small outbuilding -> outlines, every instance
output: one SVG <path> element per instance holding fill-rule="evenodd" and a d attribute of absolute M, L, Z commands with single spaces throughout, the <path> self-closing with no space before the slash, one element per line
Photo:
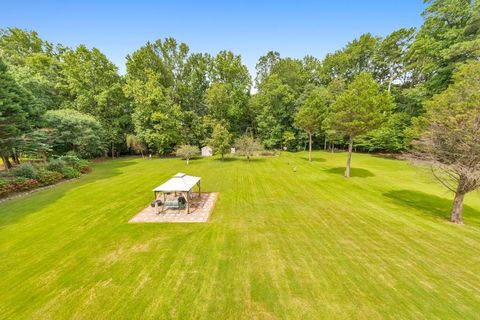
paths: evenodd
<path fill-rule="evenodd" d="M 213 151 L 212 147 L 208 146 L 205 146 L 201 148 L 201 155 L 204 157 L 208 157 L 213 155 Z"/>

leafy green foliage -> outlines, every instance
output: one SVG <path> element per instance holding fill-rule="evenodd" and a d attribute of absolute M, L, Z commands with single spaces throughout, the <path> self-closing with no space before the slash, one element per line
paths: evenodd
<path fill-rule="evenodd" d="M 314 88 L 308 92 L 305 100 L 301 106 L 295 116 L 295 125 L 309 134 L 313 134 L 319 132 L 322 128 L 322 124 L 325 118 L 328 111 L 328 103 L 330 95 L 326 88 L 319 87 L 321 88 Z"/>
<path fill-rule="evenodd" d="M 149 149 L 162 154 L 171 152 L 180 139 L 182 114 L 180 108 L 170 97 L 167 90 L 158 85 L 158 78 L 152 71 L 147 74 L 147 81 L 143 82 L 140 80 L 127 80 L 125 88 L 127 96 L 131 98 L 134 105 L 133 122 L 137 137 L 146 143 Z"/>
<path fill-rule="evenodd" d="M 242 64 L 240 56 L 228 51 L 221 51 L 213 58 L 209 75 L 212 80 L 209 88 L 206 93 L 208 108 L 208 112 L 211 118 L 219 122 L 227 123 L 229 131 L 236 135 L 243 133 L 251 124 L 253 120 L 249 112 L 248 107 L 249 93 L 251 85 L 251 80 L 246 66 Z"/>
<path fill-rule="evenodd" d="M 82 159 L 77 156 L 76 155 L 67 153 L 68 154 L 63 155 L 58 158 L 59 161 L 63 161 L 66 165 L 82 173 L 86 173 L 90 171 L 89 161 Z"/>
<path fill-rule="evenodd" d="M 347 44 L 342 50 L 339 50 L 332 54 L 327 54 L 323 62 L 321 74 L 321 82 L 328 85 L 333 79 L 342 78 L 351 81 L 359 74 L 363 72 L 373 73 L 375 69 L 375 65 L 374 61 L 377 47 L 380 39 L 368 33 L 360 36 L 359 39 L 355 39 Z"/>
<path fill-rule="evenodd" d="M 348 137 L 349 139 L 353 139 L 360 135 L 368 132 L 379 127 L 386 118 L 386 113 L 392 110 L 393 104 L 391 96 L 386 93 L 381 91 L 378 85 L 374 80 L 371 74 L 367 73 L 360 73 L 348 87 L 347 90 L 338 97 L 333 105 L 326 123 L 331 128 Z"/>
<path fill-rule="evenodd" d="M 370 131 L 378 128 L 386 118 L 386 114 L 393 108 L 393 100 L 388 93 L 382 92 L 370 73 L 361 73 L 354 78 L 351 84 L 347 87 L 346 91 L 339 95 L 334 103 L 326 120 L 326 125 L 330 128 L 347 137 L 348 141 L 348 155 L 345 176 L 347 179 L 350 175 L 350 168 L 353 144 L 355 138 Z"/>
<path fill-rule="evenodd" d="M 84 157 L 92 157 L 101 155 L 105 148 L 103 139 L 104 133 L 102 126 L 93 116 L 87 115 L 74 110 L 66 109 L 60 110 L 51 110 L 46 112 L 45 117 L 45 121 L 48 128 L 52 130 L 51 134 L 53 143 L 54 150 L 58 153 L 64 153 L 68 151 L 72 151 L 77 152 Z"/>
<path fill-rule="evenodd" d="M 176 155 L 186 160 L 186 163 L 189 164 L 189 160 L 199 154 L 199 152 L 200 152 L 198 147 L 190 145 L 183 145 L 179 147 L 176 152 Z"/>
<path fill-rule="evenodd" d="M 95 48 L 90 50 L 83 45 L 81 45 L 74 50 L 67 50 L 63 56 L 62 72 L 63 78 L 62 87 L 69 99 L 64 102 L 63 108 L 70 108 L 93 116 L 101 123 L 104 130 L 104 134 L 103 138 L 112 146 L 117 143 L 123 143 L 125 137 L 122 136 L 123 128 L 128 127 L 131 119 L 126 113 L 127 106 L 122 87 L 122 83 L 117 68 L 113 63 L 109 61 L 105 55 Z"/>
<path fill-rule="evenodd" d="M 462 223 L 462 207 L 464 195 L 480 187 L 480 62 L 472 61 L 461 66 L 453 76 L 454 82 L 443 92 L 436 95 L 430 100 L 425 103 L 426 112 L 419 123 L 423 125 L 424 132 L 420 136 L 416 144 L 418 152 L 417 156 L 424 160 L 429 162 L 442 172 L 435 175 L 447 188 L 456 193 L 456 198 L 452 209 L 451 222 Z"/>
<path fill-rule="evenodd" d="M 38 186 L 38 184 L 37 180 L 27 178 L 23 177 L 15 177 L 17 178 L 6 180 L 0 177 L 0 196 L 4 196 L 8 195 L 12 193 L 31 190 Z"/>
<path fill-rule="evenodd" d="M 249 135 L 245 135 L 236 139 L 235 142 L 236 153 L 247 158 L 249 162 L 251 157 L 252 156 L 258 151 L 262 150 L 262 147 L 260 143 L 251 136 Z"/>
<path fill-rule="evenodd" d="M 138 154 L 139 152 L 143 157 L 143 153 L 147 151 L 147 149 L 144 142 L 139 138 L 136 136 L 132 134 L 128 134 L 126 138 L 126 142 L 127 148 Z"/>
<path fill-rule="evenodd" d="M 214 152 L 221 155 L 222 159 L 224 159 L 224 155 L 230 152 L 232 136 L 226 128 L 220 124 L 216 124 L 213 130 L 212 136 L 209 143 L 212 147 Z"/>
<path fill-rule="evenodd" d="M 36 168 L 35 168 L 29 163 L 24 163 L 19 165 L 14 169 L 13 174 L 17 177 L 22 177 L 32 179 L 36 179 L 38 173 Z"/>
<path fill-rule="evenodd" d="M 292 88 L 282 82 L 278 75 L 274 74 L 266 79 L 262 85 L 258 93 L 252 98 L 251 105 L 252 110 L 256 113 L 256 121 L 259 136 L 264 145 L 268 148 L 280 147 L 282 142 L 282 136 L 284 131 L 292 127 L 295 110 L 295 93 Z"/>
<path fill-rule="evenodd" d="M 43 169 L 39 169 L 37 173 L 36 179 L 38 182 L 40 186 L 52 185 L 62 180 L 63 176 L 61 173 L 55 171 L 51 171 Z"/>
<path fill-rule="evenodd" d="M 37 114 L 34 110 L 35 108 L 31 95 L 17 83 L 9 73 L 5 64 L 0 60 L 0 152 L 5 163 L 5 157 L 8 157 L 9 152 L 18 142 L 22 135 L 30 130 Z"/>
<path fill-rule="evenodd" d="M 80 171 L 77 170 L 71 167 L 64 167 L 61 173 L 66 179 L 71 179 L 80 177 L 81 174 Z"/>
<path fill-rule="evenodd" d="M 214 123 L 220 123 L 235 137 L 251 133 L 268 148 L 303 149 L 312 126 L 308 116 L 314 109 L 304 105 L 313 88 L 326 88 L 329 97 L 322 102 L 331 113 L 335 113 L 330 107 L 348 85 L 364 72 L 370 73 L 380 88 L 390 93 L 396 106 L 384 121 L 382 127 L 370 133 L 361 130 L 361 146 L 363 150 L 396 152 L 408 148 L 408 140 L 404 139 L 402 128 L 410 125 L 410 117 L 417 117 L 424 112 L 423 102 L 443 90 L 451 83 L 453 70 L 460 64 L 468 60 L 478 60 L 480 49 L 480 2 L 469 0 L 428 0 L 424 14 L 424 22 L 418 31 L 413 28 L 398 29 L 383 38 L 366 33 L 346 44 L 342 49 L 327 55 L 322 61 L 310 55 L 300 59 L 281 57 L 278 52 L 270 51 L 259 59 L 256 67 L 255 92 L 251 92 L 252 79 L 240 55 L 224 50 L 214 56 L 204 53 L 191 53 L 188 45 L 173 38 L 160 39 L 146 44 L 127 56 L 127 72 L 124 77 L 120 76 L 117 68 L 100 50 L 82 45 L 72 48 L 52 44 L 40 38 L 36 32 L 12 28 L 0 30 L 0 85 L 0 114 L 1 156 L 7 168 L 18 162 L 21 155 L 46 159 L 53 152 L 58 154 L 72 149 L 74 136 L 62 137 L 62 148 L 41 116 L 47 111 L 54 109 L 72 109 L 92 116 L 102 125 L 101 150 L 78 151 L 82 157 L 124 153 L 130 152 L 126 136 L 133 135 L 140 139 L 150 151 L 167 155 L 183 144 L 199 146 L 212 138 Z M 340 145 L 346 142 L 342 134 L 324 126 L 318 133 Z M 137 153 L 145 150 L 137 143 Z"/>
<path fill-rule="evenodd" d="M 455 68 L 456 64 L 462 62 L 471 57 L 469 50 L 458 50 L 461 42 L 478 39 L 478 29 L 471 34 L 467 33 L 468 23 L 474 21 L 473 17 L 478 7 L 478 2 L 474 5 L 472 0 L 427 0 L 428 6 L 423 13 L 425 19 L 424 23 L 416 35 L 415 39 L 408 53 L 409 63 L 409 67 L 414 70 L 413 75 L 417 81 L 425 81 L 430 95 L 441 91 L 445 89 L 451 80 L 452 73 Z"/>
<path fill-rule="evenodd" d="M 411 117 L 407 114 L 401 112 L 392 114 L 379 128 L 371 131 L 364 135 L 359 136 L 356 140 L 355 145 L 358 150 L 362 150 L 370 152 L 400 152 L 408 150 L 410 145 L 410 140 L 404 131 L 411 125 Z"/>
<path fill-rule="evenodd" d="M 56 172 L 61 173 L 66 166 L 66 162 L 60 159 L 53 159 L 49 161 L 46 168 L 47 170 Z"/>

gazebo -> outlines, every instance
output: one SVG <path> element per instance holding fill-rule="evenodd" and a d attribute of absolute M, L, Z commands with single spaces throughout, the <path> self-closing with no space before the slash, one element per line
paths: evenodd
<path fill-rule="evenodd" d="M 186 206 L 187 214 L 191 213 L 190 212 L 190 208 L 191 192 L 195 185 L 199 186 L 198 187 L 198 196 L 200 197 L 201 194 L 200 177 L 186 175 L 185 173 L 178 173 L 167 181 L 161 185 L 153 189 L 154 195 L 156 212 L 158 213 L 158 206 L 157 201 L 159 194 L 163 193 L 162 212 L 164 211 L 167 200 L 166 201 L 167 194 L 173 193 L 177 194 L 178 193 L 183 196 L 186 201 Z M 178 199 L 177 204 L 178 206 Z"/>

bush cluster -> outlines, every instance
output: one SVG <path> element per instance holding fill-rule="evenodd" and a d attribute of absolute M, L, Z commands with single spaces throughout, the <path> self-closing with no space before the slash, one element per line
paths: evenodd
<path fill-rule="evenodd" d="M 63 176 L 61 173 L 44 169 L 42 169 L 38 171 L 38 172 L 36 180 L 37 180 L 40 186 L 44 186 L 53 184 L 58 182 L 62 180 Z"/>
<path fill-rule="evenodd" d="M 34 167 L 29 163 L 25 163 L 17 166 L 13 171 L 14 176 L 17 177 L 22 177 L 32 179 L 36 179 L 38 173 L 36 168 Z"/>
<path fill-rule="evenodd" d="M 87 173 L 91 170 L 88 161 L 81 159 L 75 155 L 68 154 L 66 155 L 55 159 L 51 159 L 47 164 L 37 163 L 33 165 L 30 163 L 24 163 L 17 166 L 9 173 L 3 171 L 0 175 L 0 197 L 5 196 L 12 193 L 31 190 L 39 186 L 45 186 L 57 183 L 63 179 L 79 178 L 82 173 Z"/>
<path fill-rule="evenodd" d="M 33 189 L 38 186 L 38 181 L 34 179 L 32 179 L 21 177 L 17 177 L 8 180 L 1 177 L 0 182 L 0 196 L 3 196 L 14 192 L 25 191 Z"/>

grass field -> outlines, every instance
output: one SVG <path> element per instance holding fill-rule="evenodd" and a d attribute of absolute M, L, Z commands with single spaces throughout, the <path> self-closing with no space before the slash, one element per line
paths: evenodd
<path fill-rule="evenodd" d="M 411 167 L 408 163 L 366 155 L 354 154 L 352 178 L 346 181 L 342 176 L 346 154 L 314 153 L 314 162 L 307 163 L 307 153 L 283 154 L 279 157 L 259 158 L 252 161 L 203 159 L 192 161 L 188 166 L 178 159 L 148 160 L 129 158 L 95 164 L 91 174 L 75 181 L 19 199 L 0 204 L 0 318 L 75 319 L 112 318 L 247 319 L 377 318 L 414 319 L 430 318 L 453 319 L 474 319 L 480 317 L 480 198 L 478 193 L 467 195 L 464 213 L 465 226 L 457 226 L 447 222 L 452 197 L 433 181 L 427 170 Z M 152 199 L 151 189 L 179 171 L 202 176 L 202 189 L 221 192 L 215 209 L 207 224 L 127 224 L 129 220 Z"/>

